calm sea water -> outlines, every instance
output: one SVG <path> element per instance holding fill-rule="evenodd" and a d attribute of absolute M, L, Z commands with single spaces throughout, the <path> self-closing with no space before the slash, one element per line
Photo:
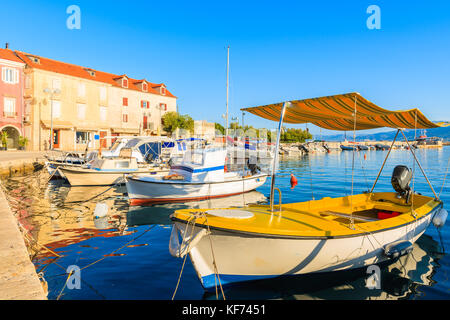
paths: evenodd
<path fill-rule="evenodd" d="M 169 255 L 168 246 L 171 229 L 170 214 L 176 209 L 190 207 L 220 207 L 266 201 L 270 191 L 270 179 L 255 192 L 229 198 L 185 204 L 157 205 L 149 207 L 129 207 L 125 188 L 91 187 L 71 187 L 61 181 L 47 182 L 48 174 L 44 171 L 26 177 L 11 179 L 5 182 L 10 203 L 22 223 L 38 242 L 33 260 L 37 270 L 43 273 L 48 285 L 50 299 L 171 299 L 175 289 L 183 261 Z M 381 267 L 381 289 L 369 290 L 366 286 L 367 275 L 364 270 L 344 272 L 337 274 L 267 280 L 250 283 L 225 290 L 225 297 L 237 299 L 450 299 L 449 265 L 450 260 L 444 249 L 450 250 L 449 220 L 440 232 L 432 225 L 416 243 L 411 254 L 390 265 Z M 328 154 L 314 154 L 297 158 L 282 158 L 276 184 L 282 191 L 283 203 L 306 201 L 312 198 L 335 197 L 352 194 L 352 152 L 337 152 Z M 354 193 L 360 193 L 370 188 L 386 155 L 386 151 L 367 151 L 356 153 L 353 176 Z M 450 146 L 437 150 L 417 150 L 418 157 L 437 193 L 441 191 L 450 153 Z M 175 299 L 216 299 L 215 295 L 204 293 L 191 262 L 188 258 Z M 411 152 L 404 150 L 393 150 L 374 191 L 392 191 L 390 179 L 393 168 L 400 163 L 413 167 Z M 67 277 L 66 268 L 72 264 L 81 268 L 81 289 L 70 289 L 65 286 Z M 427 196 L 433 194 L 416 165 L 415 190 Z M 99 201 L 109 206 L 108 216 L 101 218 L 94 217 L 95 206 Z M 441 195 L 443 203 L 450 203 L 450 181 L 446 182 Z M 298 184 L 292 191 L 289 182 L 291 172 L 298 178 Z M 59 257 L 39 245 L 44 246 L 57 253 Z"/>

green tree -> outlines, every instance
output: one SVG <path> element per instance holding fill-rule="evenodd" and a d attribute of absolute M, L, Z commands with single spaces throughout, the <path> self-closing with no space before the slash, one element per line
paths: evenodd
<path fill-rule="evenodd" d="M 163 115 L 162 120 L 163 126 L 163 130 L 171 134 L 179 127 L 179 116 L 177 112 L 168 112 Z"/>
<path fill-rule="evenodd" d="M 235 129 L 235 130 L 239 129 L 243 129 L 242 128 L 239 124 L 238 122 L 231 122 L 229 126 L 230 126 L 230 129 Z"/>
<path fill-rule="evenodd" d="M 192 135 L 194 131 L 194 120 L 188 115 L 179 115 L 178 122 L 179 128 L 181 129 L 189 130 Z"/>
<path fill-rule="evenodd" d="M 188 115 L 180 115 L 176 112 L 168 112 L 162 117 L 163 127 L 164 131 L 168 132 L 170 135 L 178 128 L 190 131 L 191 135 L 194 131 L 194 120 Z"/>
<path fill-rule="evenodd" d="M 225 129 L 221 124 L 217 123 L 215 123 L 215 128 L 216 132 L 217 130 L 223 135 L 225 135 Z"/>
<path fill-rule="evenodd" d="M 308 139 L 312 139 L 312 135 L 308 132 L 310 131 L 299 129 L 289 128 L 284 130 L 281 135 L 281 141 L 284 142 L 304 142 Z"/>

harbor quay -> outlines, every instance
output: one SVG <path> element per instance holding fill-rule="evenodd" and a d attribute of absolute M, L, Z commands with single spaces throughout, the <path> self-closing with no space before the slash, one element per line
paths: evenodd
<path fill-rule="evenodd" d="M 0 299 L 5 300 L 37 300 L 47 299 L 45 286 L 45 282 L 41 282 L 34 266 L 31 261 L 19 223 L 11 210 L 1 184 L 0 193 Z M 36 170 L 42 169 L 43 161 L 43 152 L 11 151 L 2 151 L 0 154 L 0 177 L 2 178 L 28 174 Z M 0 179 L 0 184 L 4 183 Z"/>

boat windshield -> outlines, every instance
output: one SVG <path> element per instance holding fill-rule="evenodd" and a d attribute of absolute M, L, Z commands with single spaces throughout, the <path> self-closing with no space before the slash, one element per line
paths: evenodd
<path fill-rule="evenodd" d="M 111 151 L 115 151 L 119 146 L 121 144 L 121 140 L 116 140 L 113 144 L 110 149 Z"/>

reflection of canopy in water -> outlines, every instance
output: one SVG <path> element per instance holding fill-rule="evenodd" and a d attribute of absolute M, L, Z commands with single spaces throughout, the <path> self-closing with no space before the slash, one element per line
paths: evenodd
<path fill-rule="evenodd" d="M 419 109 L 412 109 L 404 111 L 392 111 L 384 109 L 367 100 L 358 93 L 343 94 L 309 99 L 288 101 L 283 123 L 311 123 L 320 127 L 331 130 L 355 130 L 354 119 L 355 121 L 354 111 L 356 107 L 356 130 L 372 129 L 384 127 L 413 129 L 417 128 L 424 129 L 440 127 L 426 118 Z M 277 103 L 263 106 L 245 108 L 240 110 L 246 111 L 269 120 L 279 121 L 283 103 Z"/>

